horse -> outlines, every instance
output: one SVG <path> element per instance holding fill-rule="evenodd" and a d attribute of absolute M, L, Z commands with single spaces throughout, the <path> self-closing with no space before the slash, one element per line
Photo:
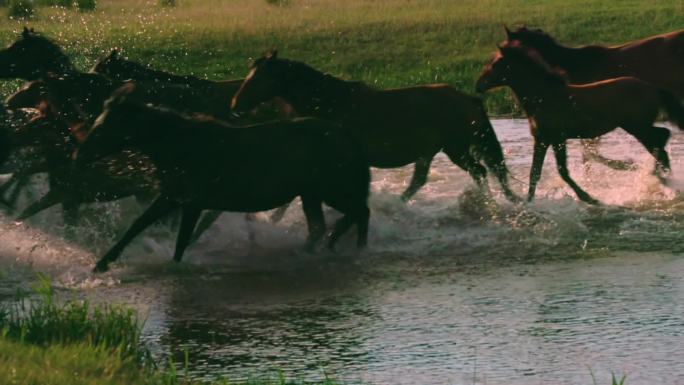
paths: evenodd
<path fill-rule="evenodd" d="M 92 68 L 90 72 L 101 74 L 113 79 L 120 81 L 132 80 L 140 84 L 146 84 L 161 85 L 168 84 L 185 86 L 205 95 L 210 103 L 210 109 L 220 113 L 211 115 L 220 116 L 230 105 L 233 96 L 238 90 L 244 79 L 211 81 L 190 75 L 179 75 L 153 69 L 146 65 L 124 58 L 118 49 L 113 49 L 109 55 L 99 60 Z M 230 122 L 238 124 L 250 124 L 277 119 L 290 119 L 295 117 L 294 112 L 290 106 L 281 99 L 274 99 L 259 106 L 248 115 L 241 117 L 234 115 L 230 115 Z M 210 212 L 205 214 L 197 227 L 197 231 L 193 237 L 192 242 L 196 241 L 220 216 L 222 212 Z M 287 206 L 283 206 L 275 211 L 271 217 L 272 222 L 277 223 L 284 216 Z M 246 218 L 248 222 L 253 220 L 253 214 L 247 214 Z M 254 240 L 254 235 L 250 228 L 250 239 Z"/>
<path fill-rule="evenodd" d="M 553 37 L 540 29 L 531 29 L 524 26 L 512 31 L 505 27 L 506 37 L 505 45 L 521 44 L 535 49 L 550 66 L 562 70 L 572 84 L 589 83 L 618 77 L 629 76 L 638 78 L 674 93 L 680 99 L 684 98 L 684 65 L 684 29 L 649 37 L 615 46 L 592 45 L 577 47 L 570 47 L 559 44 Z M 598 141 L 583 141 L 584 158 L 594 160 L 614 169 L 629 169 L 632 163 L 604 158 L 597 151 Z"/>
<path fill-rule="evenodd" d="M 56 204 L 62 204 L 65 224 L 74 225 L 78 216 L 78 208 L 81 204 L 88 203 L 113 201 L 134 195 L 139 201 L 148 201 L 156 195 L 158 190 L 157 182 L 154 176 L 154 167 L 147 158 L 128 150 L 121 155 L 108 157 L 89 164 L 80 164 L 78 168 L 74 167 L 72 156 L 78 145 L 68 127 L 59 120 L 43 117 L 31 121 L 16 131 L 14 141 L 16 146 L 38 146 L 46 161 L 49 185 L 49 191 L 40 199 L 23 210 L 16 220 L 22 221 Z"/>
<path fill-rule="evenodd" d="M 140 84 L 167 85 L 182 85 L 192 89 L 202 94 L 218 113 L 211 114 L 219 117 L 221 112 L 230 106 L 232 98 L 239 88 L 244 79 L 221 80 L 215 81 L 204 79 L 190 75 L 179 75 L 153 69 L 148 66 L 122 57 L 119 50 L 113 49 L 110 54 L 96 63 L 90 72 L 101 74 L 118 81 L 132 80 Z M 253 123 L 275 119 L 286 119 L 294 117 L 292 109 L 281 100 L 275 100 L 261 106 L 246 119 L 238 121 L 238 116 L 231 116 L 231 121 L 242 123 Z"/>
<path fill-rule="evenodd" d="M 432 159 L 440 151 L 445 152 L 452 162 L 468 172 L 480 187 L 485 187 L 487 170 L 480 162 L 480 158 L 497 176 L 507 198 L 513 202 L 518 199 L 508 186 L 508 172 L 501 147 L 480 99 L 464 94 L 445 84 L 435 84 L 386 90 L 377 90 L 362 83 L 345 81 L 323 73 L 301 62 L 278 58 L 275 50 L 252 63 L 249 74 L 232 100 L 232 108 L 237 112 L 249 110 L 260 103 L 278 97 L 283 99 L 292 106 L 297 114 L 330 120 L 341 124 L 362 143 L 371 167 L 392 168 L 415 163 L 414 173 L 409 186 L 401 196 L 406 202 L 426 183 Z"/>
<path fill-rule="evenodd" d="M 357 247 L 364 247 L 367 243 L 369 212 L 367 202 L 369 191 L 370 171 L 362 149 L 353 138 L 335 124 L 312 118 L 270 122 L 246 126 L 234 126 L 206 117 L 190 117 L 161 108 L 152 107 L 126 100 L 131 87 L 125 87 L 110 99 L 77 154 L 76 162 L 86 163 L 131 145 L 154 160 L 160 182 L 160 195 L 141 217 L 137 219 L 123 236 L 97 263 L 94 271 L 105 271 L 110 263 L 116 260 L 130 241 L 152 223 L 175 209 L 183 210 L 174 257 L 174 261 L 180 261 L 201 211 L 206 209 L 239 212 L 257 212 L 279 207 L 299 196 L 302 200 L 309 231 L 305 249 L 311 251 L 326 232 L 322 206 L 323 201 L 345 215 L 336 223 L 327 246 L 332 249 L 339 237 L 353 225 L 357 225 Z"/>
<path fill-rule="evenodd" d="M 83 203 L 106 202 L 132 196 L 143 202 L 156 195 L 157 187 L 152 171 L 154 167 L 147 158 L 129 151 L 120 156 L 110 158 L 79 168 L 75 168 L 71 156 L 87 134 L 91 116 L 101 110 L 104 96 L 112 85 L 108 80 L 100 77 L 80 76 L 77 72 L 75 76 L 55 79 L 51 78 L 29 82 L 19 91 L 7 98 L 6 105 L 11 111 L 29 108 L 38 109 L 38 116 L 13 131 L 10 137 L 13 149 L 31 147 L 45 161 L 37 164 L 30 163 L 14 172 L 18 186 L 24 185 L 32 174 L 44 172 L 48 174 L 49 190 L 44 196 L 23 210 L 16 220 L 24 220 L 56 204 L 62 204 L 65 224 L 74 225 L 78 216 L 78 207 Z M 99 80 L 95 82 L 83 81 L 88 79 Z"/>
<path fill-rule="evenodd" d="M 28 182 L 28 178 L 35 173 L 41 172 L 47 168 L 45 159 L 31 145 L 23 148 L 18 148 L 15 139 L 15 134 L 16 130 L 38 116 L 36 112 L 32 110 L 22 110 L 10 111 L 4 106 L 0 106 L 0 173 L 12 174 L 9 180 L 8 180 L 0 186 L 0 202 L 11 209 L 15 204 L 22 186 Z M 6 201 L 5 194 L 9 192 L 10 196 Z"/>
<path fill-rule="evenodd" d="M 503 85 L 511 88 L 528 116 L 531 132 L 534 139 L 534 148 L 528 195 L 529 202 L 534 198 L 536 186 L 540 178 L 544 159 L 549 146 L 553 147 L 559 174 L 582 201 L 592 204 L 600 203 L 574 183 L 567 169 L 566 141 L 573 138 L 582 139 L 598 137 L 620 127 L 637 139 L 656 159 L 655 174 L 660 175 L 661 171 L 670 171 L 670 162 L 665 146 L 670 136 L 670 130 L 653 125 L 661 109 L 680 127 L 684 127 L 684 109 L 672 93 L 633 77 L 622 77 L 580 85 L 570 85 L 563 76 L 548 65 L 534 49 L 521 46 L 504 46 L 499 48 L 492 60 L 485 68 L 476 83 L 476 88 L 480 93 Z"/>
<path fill-rule="evenodd" d="M 75 68 L 68 57 L 59 46 L 49 39 L 37 33 L 32 29 L 24 28 L 18 39 L 6 48 L 0 51 L 0 78 L 4 79 L 19 78 L 30 81 L 40 79 L 49 75 L 58 76 L 64 75 L 76 72 Z"/>

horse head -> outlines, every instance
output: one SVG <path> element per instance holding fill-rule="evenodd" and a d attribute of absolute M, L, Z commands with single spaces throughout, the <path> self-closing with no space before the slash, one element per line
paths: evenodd
<path fill-rule="evenodd" d="M 273 50 L 262 57 L 254 61 L 250 68 L 250 71 L 231 101 L 231 109 L 238 113 L 244 112 L 252 110 L 262 103 L 273 99 L 277 97 L 281 97 L 285 86 L 284 81 L 283 65 L 285 61 L 278 59 L 276 50 Z"/>
<path fill-rule="evenodd" d="M 0 78 L 8 79 L 13 78 L 20 78 L 28 80 L 35 80 L 46 76 L 50 73 L 57 74 L 63 74 L 74 70 L 69 58 L 64 53 L 59 46 L 49 39 L 37 33 L 31 29 L 25 27 L 17 40 L 4 49 L 0 51 Z"/>
<path fill-rule="evenodd" d="M 130 143 L 135 133 L 135 127 L 131 127 L 130 120 L 140 116 L 138 103 L 131 102 L 129 99 L 136 89 L 136 84 L 132 82 L 127 82 L 112 93 L 111 97 L 104 103 L 104 110 L 97 118 L 75 154 L 77 165 L 95 161 L 113 153 L 119 152 Z"/>

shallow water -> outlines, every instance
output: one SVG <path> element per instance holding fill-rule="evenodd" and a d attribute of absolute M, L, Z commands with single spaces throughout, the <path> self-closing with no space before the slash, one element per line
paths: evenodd
<path fill-rule="evenodd" d="M 305 236 L 303 218 L 298 207 L 292 207 L 279 225 L 256 221 L 257 245 L 250 245 L 242 215 L 226 215 L 186 255 L 186 262 L 178 266 L 169 262 L 174 236 L 165 224 L 152 229 L 130 247 L 122 264 L 109 274 L 94 276 L 89 273 L 94 253 L 103 252 L 116 232 L 141 209 L 133 202 L 103 205 L 106 215 L 94 208 L 76 242 L 63 241 L 58 210 L 51 210 L 24 224 L 0 221 L 0 298 L 10 298 L 13 288 L 29 281 L 34 270 L 48 271 L 58 284 L 95 299 L 135 305 L 147 318 L 143 335 L 160 358 L 170 353 L 180 363 L 188 350 L 192 376 L 204 379 L 225 375 L 236 379 L 277 369 L 297 378 L 316 379 L 327 374 L 347 382 L 395 383 L 503 384 L 590 383 L 592 370 L 600 383 L 607 383 L 611 372 L 628 374 L 628 384 L 684 383 L 684 200 L 678 189 L 684 189 L 684 136 L 676 132 L 669 146 L 674 168 L 669 188 L 650 175 L 654 160 L 632 139 L 620 130 L 604 139 L 602 153 L 618 159 L 633 159 L 640 167 L 634 171 L 614 171 L 595 164 L 588 171 L 581 165 L 577 143 L 570 145 L 571 173 L 579 184 L 607 205 L 592 208 L 578 202 L 557 175 L 550 152 L 535 204 L 514 206 L 501 198 L 496 181 L 490 181 L 496 200 L 489 200 L 476 193 L 468 176 L 441 155 L 435 160 L 428 184 L 407 206 L 397 198 L 407 184 L 412 168 L 374 171 L 370 249 L 358 255 L 353 248 L 354 236 L 344 239 L 338 254 L 307 255 L 298 251 Z M 515 179 L 527 181 L 531 147 L 526 121 L 501 120 L 494 122 Z M 516 181 L 513 188 L 522 195 L 526 185 Z"/>

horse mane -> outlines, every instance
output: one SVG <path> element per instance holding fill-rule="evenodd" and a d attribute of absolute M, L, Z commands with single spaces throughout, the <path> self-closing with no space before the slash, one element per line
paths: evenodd
<path fill-rule="evenodd" d="M 554 48 L 562 45 L 557 42 L 551 35 L 541 29 L 530 29 L 523 25 L 509 35 L 514 37 L 512 40 L 517 40 L 527 45 L 532 45 L 536 49 L 541 51 L 550 48 Z"/>
<path fill-rule="evenodd" d="M 175 83 L 184 83 L 188 85 L 204 86 L 212 84 L 211 81 L 190 75 L 177 75 L 165 71 L 153 69 L 147 65 L 121 57 L 117 53 L 116 57 L 111 55 L 101 60 L 93 67 L 93 71 L 98 72 L 98 67 L 109 62 L 116 63 L 122 70 L 123 78 L 136 80 L 149 81 L 169 81 Z"/>
<path fill-rule="evenodd" d="M 544 74 L 549 80 L 560 85 L 567 85 L 569 82 L 567 75 L 561 70 L 555 68 L 548 64 L 537 50 L 526 46 L 513 46 L 511 47 L 504 48 L 505 51 L 504 56 L 511 58 L 519 62 L 523 62 L 526 67 L 535 69 L 534 70 Z"/>
<path fill-rule="evenodd" d="M 349 81 L 341 79 L 333 75 L 318 70 L 302 62 L 286 59 L 274 59 L 281 69 L 286 69 L 285 73 L 289 82 L 299 82 L 303 84 L 313 84 L 322 83 L 323 86 L 351 92 L 361 89 L 372 89 L 366 83 L 359 81 Z M 256 60 L 253 66 L 256 67 L 265 61 L 269 60 L 266 56 Z"/>
<path fill-rule="evenodd" d="M 576 47 L 567 46 L 556 41 L 556 39 L 546 32 L 540 29 L 529 29 L 524 26 L 508 34 L 507 45 L 523 45 L 533 48 L 539 52 L 547 61 L 551 61 L 555 65 L 560 65 L 571 70 L 576 65 L 576 61 L 580 55 L 583 63 L 585 63 L 600 59 L 605 55 L 607 47 L 599 45 L 588 45 Z"/>

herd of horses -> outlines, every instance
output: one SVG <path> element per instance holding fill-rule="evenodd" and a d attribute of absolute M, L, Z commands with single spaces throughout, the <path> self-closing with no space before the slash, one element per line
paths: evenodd
<path fill-rule="evenodd" d="M 115 49 L 88 72 L 78 71 L 57 43 L 25 27 L 19 38 L 0 52 L 0 79 L 24 79 L 28 83 L 8 98 L 0 112 L 0 172 L 13 174 L 0 188 L 0 201 L 9 208 L 15 206 L 19 192 L 35 173 L 48 173 L 49 191 L 17 216 L 21 220 L 61 203 L 66 224 L 76 223 L 80 204 L 115 200 L 131 196 L 150 205 L 99 261 L 94 270 L 104 272 L 142 230 L 174 211 L 182 212 L 174 259 L 180 260 L 187 246 L 224 211 L 251 213 L 279 208 L 279 216 L 291 201 L 300 196 L 308 228 L 307 250 L 315 250 L 326 234 L 323 202 L 341 213 L 327 241 L 331 250 L 340 236 L 356 225 L 358 247 L 366 246 L 370 212 L 368 206 L 370 167 L 391 168 L 414 164 L 414 174 L 401 199 L 408 200 L 426 183 L 432 159 L 440 151 L 472 177 L 486 192 L 488 171 L 497 178 L 506 197 L 514 203 L 520 200 L 510 188 L 504 155 L 481 99 L 442 83 L 384 90 L 327 75 L 301 62 L 279 58 L 275 50 L 254 61 L 245 79 L 214 81 L 160 71 L 126 59 Z M 665 148 L 671 132 L 654 124 L 661 111 L 680 128 L 684 128 L 684 71 L 684 30 L 613 47 L 591 46 L 572 48 L 559 44 L 545 32 L 522 27 L 512 31 L 506 28 L 506 38 L 475 84 L 478 93 L 502 86 L 510 87 L 528 117 L 534 146 L 527 199 L 532 201 L 548 148 L 553 147 L 559 174 L 583 202 L 598 203 L 571 178 L 567 167 L 566 140 L 571 139 L 595 139 L 619 127 L 636 138 L 656 159 L 655 173 L 664 181 L 671 164 Z M 620 163 L 599 156 L 595 141 L 587 145 L 587 157 L 618 168 Z"/>

